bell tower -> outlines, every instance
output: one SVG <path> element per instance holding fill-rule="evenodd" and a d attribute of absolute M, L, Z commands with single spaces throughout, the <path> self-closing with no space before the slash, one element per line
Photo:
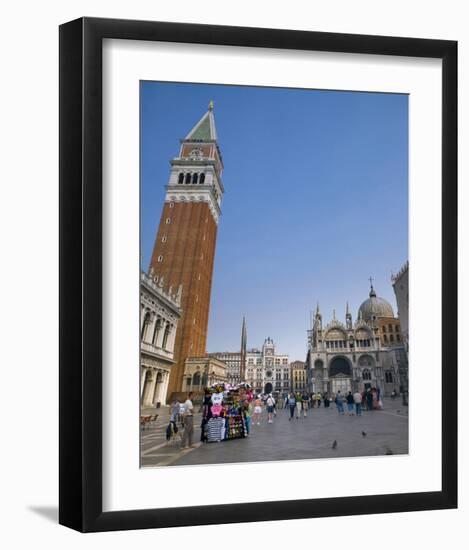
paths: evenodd
<path fill-rule="evenodd" d="M 174 364 L 171 371 L 168 389 L 168 400 L 173 394 L 182 391 L 185 361 L 189 357 L 201 357 L 205 355 L 214 259 L 218 222 L 221 212 L 220 208 L 224 190 L 221 178 L 223 163 L 217 139 L 212 100 L 208 110 L 180 143 L 179 154 L 170 161 L 170 172 L 163 209 L 149 267 L 168 290 L 182 286 L 181 303 L 182 314 L 177 329 L 174 350 Z"/>

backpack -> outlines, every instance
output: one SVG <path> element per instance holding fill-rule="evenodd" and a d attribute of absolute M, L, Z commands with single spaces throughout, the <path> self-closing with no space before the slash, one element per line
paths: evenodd
<path fill-rule="evenodd" d="M 273 398 L 269 397 L 267 400 L 267 405 L 269 406 L 273 406 L 274 404 Z"/>

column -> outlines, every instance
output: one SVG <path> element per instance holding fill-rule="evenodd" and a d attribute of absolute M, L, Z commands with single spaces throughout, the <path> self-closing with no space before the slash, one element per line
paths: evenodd
<path fill-rule="evenodd" d="M 144 386 L 146 375 L 147 370 L 144 366 L 141 370 L 140 387 L 140 397 L 142 398 L 143 396 Z"/>
<path fill-rule="evenodd" d="M 156 372 L 151 372 L 152 379 L 148 382 L 149 386 L 147 391 L 145 391 L 144 398 L 144 406 L 149 406 L 153 405 L 152 400 L 154 393 L 156 381 Z"/>
<path fill-rule="evenodd" d="M 169 379 L 169 372 L 165 372 L 163 378 L 162 386 L 161 391 L 161 396 L 160 403 L 165 404 L 169 396 L 167 394 Z"/>
<path fill-rule="evenodd" d="M 168 337 L 168 342 L 166 348 L 172 355 L 174 353 L 174 349 L 176 333 L 176 329 L 174 325 L 171 325 L 171 330 Z"/>

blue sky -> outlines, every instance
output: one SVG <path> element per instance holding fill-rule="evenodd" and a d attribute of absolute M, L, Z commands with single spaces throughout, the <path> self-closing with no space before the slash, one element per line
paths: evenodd
<path fill-rule="evenodd" d="M 208 335 L 207 351 L 239 350 L 242 318 L 246 315 L 249 347 L 260 347 L 267 336 L 273 337 L 279 352 L 289 354 L 291 360 L 305 359 L 310 312 L 319 300 L 324 323 L 331 319 L 334 307 L 338 318 L 344 319 L 347 299 L 355 320 L 360 303 L 368 297 L 370 275 L 378 295 L 387 299 L 396 308 L 390 277 L 408 258 L 408 99 L 406 95 L 148 82 L 142 82 L 141 87 L 141 222 L 142 267 L 147 270 L 160 217 L 169 171 L 169 160 L 178 155 L 179 143 L 206 111 L 211 98 L 215 103 L 214 115 L 225 169 L 222 177 L 225 189 L 216 250 Z"/>

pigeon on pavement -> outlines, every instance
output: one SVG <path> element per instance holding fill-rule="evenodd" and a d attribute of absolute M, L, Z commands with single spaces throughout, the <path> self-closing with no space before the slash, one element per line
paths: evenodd
<path fill-rule="evenodd" d="M 367 433 L 363 431 L 362 432 L 362 436 L 365 437 L 367 436 Z"/>
<path fill-rule="evenodd" d="M 332 449 L 336 449 L 337 447 L 337 442 L 335 439 L 334 442 L 332 444 Z"/>

